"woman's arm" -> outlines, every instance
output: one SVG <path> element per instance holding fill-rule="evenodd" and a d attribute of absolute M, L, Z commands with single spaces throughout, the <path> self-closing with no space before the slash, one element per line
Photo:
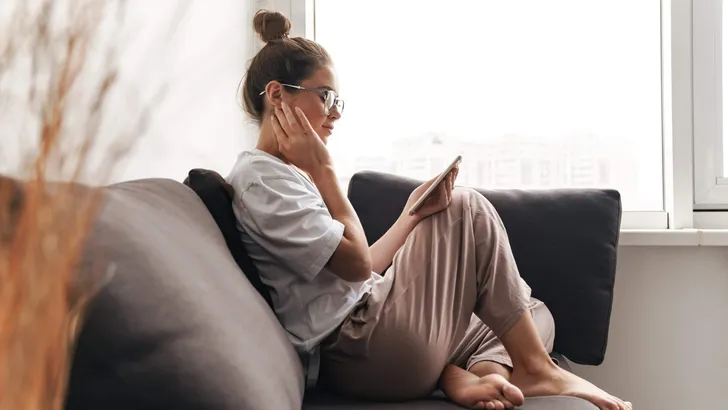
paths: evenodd
<path fill-rule="evenodd" d="M 373 271 L 377 273 L 382 274 L 392 262 L 395 254 L 404 244 L 408 236 L 421 220 L 445 209 L 451 202 L 454 185 L 459 169 L 455 167 L 425 202 L 418 212 L 413 215 L 407 214 L 410 208 L 429 187 L 437 177 L 426 182 L 414 190 L 411 194 L 400 216 L 392 227 L 376 242 L 369 248 Z"/>
<path fill-rule="evenodd" d="M 377 273 L 382 274 L 392 262 L 394 255 L 404 244 L 408 236 L 420 220 L 416 217 L 407 215 L 403 213 L 397 220 L 393 226 L 377 241 L 369 248 L 372 264 L 372 270 Z"/>
<path fill-rule="evenodd" d="M 335 252 L 329 260 L 329 268 L 344 280 L 358 282 L 370 279 L 372 270 L 372 262 L 367 240 L 359 219 L 349 201 L 343 193 L 339 185 L 333 167 L 320 167 L 315 174 L 310 174 L 321 195 L 332 217 L 344 225 L 344 231 L 343 236 Z"/>
<path fill-rule="evenodd" d="M 329 153 L 324 144 L 310 124 L 302 110 L 296 106 L 296 114 L 283 102 L 280 109 L 275 109 L 275 115 L 271 116 L 271 120 L 280 151 L 291 163 L 310 175 L 333 219 L 341 223 L 344 227 L 343 237 L 327 264 L 332 272 L 343 279 L 352 282 L 360 282 L 371 278 L 371 258 L 366 237 L 360 222 L 353 208 L 339 186 Z"/>

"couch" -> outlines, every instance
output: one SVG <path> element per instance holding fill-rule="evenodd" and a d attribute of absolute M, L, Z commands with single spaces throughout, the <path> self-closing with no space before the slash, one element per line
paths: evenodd
<path fill-rule="evenodd" d="M 103 187 L 105 200 L 86 245 L 78 275 L 93 275 L 98 266 L 113 266 L 114 275 L 91 302 L 74 354 L 66 406 L 67 410 L 96 409 L 284 410 L 289 409 L 326 410 L 351 409 L 400 410 L 419 409 L 446 410 L 459 408 L 434 391 L 432 397 L 405 403 L 365 403 L 342 398 L 325 391 L 304 391 L 301 364 L 270 308 L 270 296 L 237 238 L 230 204 L 232 192 L 216 172 L 195 168 L 183 183 L 165 178 L 130 181 Z M 550 307 L 557 325 L 554 356 L 566 367 L 567 361 L 596 366 L 603 361 L 607 344 L 621 212 L 620 195 L 614 190 L 574 189 L 535 191 L 507 190 L 482 190 L 502 216 L 520 271 L 538 297 Z M 394 221 L 418 181 L 375 172 L 360 172 L 351 179 L 348 194 L 372 243 L 378 239 Z M 592 404 L 574 397 L 528 398 L 523 410 L 595 410 Z"/>

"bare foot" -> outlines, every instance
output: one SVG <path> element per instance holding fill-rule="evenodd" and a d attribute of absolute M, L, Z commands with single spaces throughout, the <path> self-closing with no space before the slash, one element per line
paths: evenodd
<path fill-rule="evenodd" d="M 502 376 L 507 380 L 509 380 L 511 375 L 511 369 L 508 367 L 499 363 L 494 362 L 490 361 L 482 361 L 475 364 L 467 370 L 481 378 L 490 374 L 498 374 Z"/>
<path fill-rule="evenodd" d="M 519 387 L 526 397 L 563 395 L 577 397 L 587 400 L 603 410 L 632 410 L 632 403 L 623 401 L 609 394 L 587 381 L 557 366 L 549 366 L 538 372 L 528 373 L 518 368 L 514 369 L 510 381 Z"/>
<path fill-rule="evenodd" d="M 447 396 L 454 402 L 462 406 L 470 408 L 496 410 L 508 409 L 524 404 L 524 395 L 518 388 L 506 380 L 503 376 L 496 374 L 490 374 L 481 378 L 457 366 L 448 365 L 443 371 L 440 378 L 440 387 Z"/>

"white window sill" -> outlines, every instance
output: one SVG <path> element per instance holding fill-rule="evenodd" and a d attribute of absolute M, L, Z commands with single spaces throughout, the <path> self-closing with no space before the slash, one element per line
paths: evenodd
<path fill-rule="evenodd" d="M 728 229 L 624 229 L 620 230 L 619 246 L 728 246 Z"/>

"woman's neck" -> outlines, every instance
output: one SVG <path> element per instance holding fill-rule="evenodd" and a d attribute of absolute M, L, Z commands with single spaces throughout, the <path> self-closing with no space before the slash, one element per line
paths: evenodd
<path fill-rule="evenodd" d="M 277 141 L 272 127 L 268 121 L 264 121 L 260 128 L 256 149 L 260 150 L 278 158 L 288 165 L 295 166 L 291 164 L 279 150 Z M 300 172 L 307 176 L 310 181 L 313 182 L 312 177 L 307 173 L 297 167 L 296 167 Z"/>
<path fill-rule="evenodd" d="M 256 148 L 273 156 L 278 158 L 287 163 L 289 163 L 279 150 L 277 140 L 271 125 L 270 125 L 269 121 L 263 121 L 259 131 L 258 142 L 257 140 Z"/>

